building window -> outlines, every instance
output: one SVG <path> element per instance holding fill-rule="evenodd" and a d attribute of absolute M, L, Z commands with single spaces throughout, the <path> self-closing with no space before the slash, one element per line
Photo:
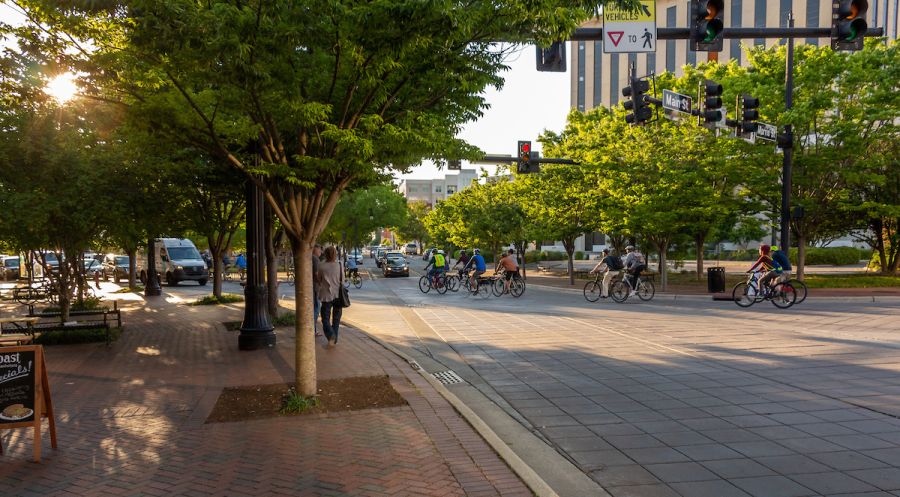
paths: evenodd
<path fill-rule="evenodd" d="M 585 110 L 585 42 L 579 40 L 578 45 L 578 71 L 577 94 L 577 110 L 584 112 Z"/>
<path fill-rule="evenodd" d="M 435 186 L 435 193 L 440 193 L 442 192 L 442 188 L 439 184 L 438 186 Z"/>
<path fill-rule="evenodd" d="M 448 185 L 446 191 L 447 189 L 446 193 L 449 195 L 456 193 L 456 186 L 454 185 Z"/>
<path fill-rule="evenodd" d="M 610 102 L 611 106 L 615 106 L 618 103 L 620 95 L 619 88 L 620 75 L 619 70 L 619 64 L 620 54 L 611 54 L 610 57 Z"/>
<path fill-rule="evenodd" d="M 783 28 L 788 27 L 788 17 L 792 10 L 792 0 L 780 0 L 780 5 L 778 26 Z M 778 43 L 782 45 L 786 43 L 786 39 L 781 39 Z M 819 0 L 814 0 L 807 3 L 814 3 Z"/>
<path fill-rule="evenodd" d="M 656 70 L 656 56 L 655 52 L 653 53 L 647 53 L 647 74 L 655 74 Z"/>
<path fill-rule="evenodd" d="M 593 70 L 594 70 L 593 91 L 593 99 L 592 106 L 597 107 L 602 105 L 602 94 L 601 92 L 603 87 L 602 72 L 602 40 L 596 40 L 594 43 Z"/>
<path fill-rule="evenodd" d="M 676 64 L 676 45 L 675 40 L 666 40 L 666 71 L 675 72 Z M 676 7 L 673 6 L 666 9 L 666 27 L 670 28 L 675 27 L 676 21 Z"/>
<path fill-rule="evenodd" d="M 806 27 L 818 27 L 820 22 L 820 5 L 818 1 L 810 1 L 807 3 L 806 22 Z M 818 38 L 807 38 L 806 43 L 817 47 L 819 41 Z"/>
<path fill-rule="evenodd" d="M 767 0 L 755 0 L 754 23 L 754 27 L 760 28 L 761 27 L 766 27 L 766 8 Z M 761 38 L 754 39 L 754 45 L 765 45 L 765 39 Z"/>
<path fill-rule="evenodd" d="M 730 8 L 731 14 L 731 27 L 740 27 L 742 22 L 742 0 L 733 0 Z M 741 51 L 740 40 L 736 39 L 729 40 L 731 58 L 740 64 L 742 55 Z"/>

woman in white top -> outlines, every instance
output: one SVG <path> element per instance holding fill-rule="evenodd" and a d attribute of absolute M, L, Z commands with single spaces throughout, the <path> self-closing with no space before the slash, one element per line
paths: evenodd
<path fill-rule="evenodd" d="M 324 250 L 325 261 L 319 264 L 318 272 L 317 291 L 321 306 L 321 314 L 324 333 L 330 345 L 336 345 L 338 338 L 338 333 L 342 311 L 342 307 L 340 303 L 340 295 L 341 277 L 343 269 L 337 259 L 337 254 L 334 246 L 329 246 Z"/>

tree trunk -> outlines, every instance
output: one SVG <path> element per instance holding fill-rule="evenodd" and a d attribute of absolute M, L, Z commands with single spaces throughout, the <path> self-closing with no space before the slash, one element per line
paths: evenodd
<path fill-rule="evenodd" d="M 797 238 L 798 251 L 797 270 L 797 279 L 803 280 L 805 273 L 806 242 L 806 240 L 804 236 L 798 233 Z"/>
<path fill-rule="evenodd" d="M 668 240 L 656 243 L 656 247 L 659 252 L 658 267 L 658 271 L 660 275 L 660 288 L 663 292 L 667 291 L 667 260 L 666 256 L 668 247 Z"/>
<path fill-rule="evenodd" d="M 705 233 L 703 234 L 695 234 L 695 241 L 697 253 L 697 279 L 698 281 L 702 280 L 704 267 L 704 255 Z"/>
<path fill-rule="evenodd" d="M 137 248 L 131 248 L 126 250 L 126 253 L 129 258 L 129 289 L 132 291 L 136 291 L 137 269 Z"/>
<path fill-rule="evenodd" d="M 527 246 L 527 241 L 520 241 L 515 243 L 518 254 L 517 254 L 520 258 L 519 266 L 521 271 L 521 275 L 524 280 L 526 277 L 526 267 L 525 250 Z"/>
<path fill-rule="evenodd" d="M 303 396 L 314 396 L 317 392 L 315 341 L 312 316 L 313 302 L 312 259 L 312 249 L 314 242 L 310 240 L 292 240 L 291 244 L 296 274 L 295 299 L 296 306 L 295 311 L 296 318 L 295 331 L 296 335 L 295 348 L 295 384 L 298 393 Z"/>
<path fill-rule="evenodd" d="M 218 298 L 220 298 L 222 294 L 222 274 L 223 268 L 222 255 L 222 251 L 210 243 L 210 254 L 213 259 L 213 294 Z"/>
<path fill-rule="evenodd" d="M 264 242 L 265 246 L 266 270 L 267 302 L 268 312 L 271 318 L 277 317 L 278 313 L 278 276 L 277 257 L 274 240 L 274 223 L 273 214 L 268 203 L 265 204 L 264 227 L 265 237 Z"/>
<path fill-rule="evenodd" d="M 563 240 L 564 247 L 566 251 L 567 255 L 567 268 L 569 279 L 569 285 L 575 285 L 574 272 L 574 263 L 573 259 L 574 255 L 574 238 L 569 238 L 571 239 Z"/>

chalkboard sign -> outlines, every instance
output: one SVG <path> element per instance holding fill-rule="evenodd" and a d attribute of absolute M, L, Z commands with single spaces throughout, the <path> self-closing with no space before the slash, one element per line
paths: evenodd
<path fill-rule="evenodd" d="M 40 379 L 36 377 L 36 353 L 32 350 L 9 352 L 0 349 L 0 425 L 33 421 L 36 408 L 35 402 L 36 392 Z"/>
<path fill-rule="evenodd" d="M 0 429 L 8 429 L 30 427 L 34 428 L 33 449 L 35 462 L 40 462 L 41 452 L 42 419 L 47 417 L 52 449 L 57 447 L 55 424 L 48 376 L 42 346 L 30 346 L 0 347 Z M 2 445 L 0 445 L 0 454 L 2 454 Z"/>

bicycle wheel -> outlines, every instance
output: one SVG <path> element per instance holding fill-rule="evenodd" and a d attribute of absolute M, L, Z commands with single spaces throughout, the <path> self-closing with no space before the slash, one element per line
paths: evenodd
<path fill-rule="evenodd" d="M 350 279 L 345 277 L 343 280 L 343 285 L 345 289 L 349 289 L 351 284 L 351 283 Z"/>
<path fill-rule="evenodd" d="M 525 289 L 525 282 L 520 279 L 516 278 L 512 280 L 510 287 L 510 293 L 513 297 L 518 298 L 524 293 Z"/>
<path fill-rule="evenodd" d="M 501 278 L 493 280 L 491 289 L 494 296 L 499 297 L 505 293 L 505 281 Z"/>
<path fill-rule="evenodd" d="M 732 293 L 733 299 L 738 306 L 746 308 L 752 306 L 756 301 L 754 291 L 756 289 L 745 282 L 740 282 L 734 286 Z"/>
<path fill-rule="evenodd" d="M 794 289 L 796 294 L 796 299 L 795 304 L 799 304 L 806 300 L 807 294 L 807 286 L 801 280 L 795 279 L 790 279 L 785 283 L 789 283 Z"/>
<path fill-rule="evenodd" d="M 797 298 L 797 294 L 794 288 L 790 283 L 786 282 L 787 283 L 779 283 L 771 290 L 770 299 L 775 306 L 779 308 L 784 309 L 791 307 L 795 302 Z"/>
<path fill-rule="evenodd" d="M 595 281 L 591 281 L 586 283 L 583 291 L 585 299 L 589 302 L 595 302 L 599 300 L 601 295 L 601 285 Z"/>
<path fill-rule="evenodd" d="M 442 275 L 438 275 L 434 285 L 435 288 L 439 294 L 445 294 L 448 290 L 447 282 L 445 275 L 441 274 Z"/>
<path fill-rule="evenodd" d="M 479 281 L 478 284 L 477 294 L 484 299 L 488 299 L 492 293 L 491 289 L 492 283 L 489 279 L 484 281 Z"/>
<path fill-rule="evenodd" d="M 630 291 L 630 286 L 622 281 L 616 281 L 610 289 L 610 296 L 615 302 L 620 303 L 625 302 L 628 298 Z"/>
<path fill-rule="evenodd" d="M 352 278 L 352 282 L 354 286 L 354 287 L 358 289 L 362 287 L 362 279 L 360 275 L 359 274 L 355 274 Z"/>
<path fill-rule="evenodd" d="M 458 275 L 450 275 L 446 277 L 446 282 L 449 290 L 453 292 L 457 292 L 460 287 L 460 279 Z"/>
<path fill-rule="evenodd" d="M 641 300 L 646 301 L 650 301 L 654 297 L 655 293 L 655 288 L 653 282 L 649 280 L 642 280 L 639 287 L 637 291 L 637 295 Z"/>
<path fill-rule="evenodd" d="M 420 277 L 418 285 L 419 288 L 422 293 L 426 294 L 432 289 L 431 284 L 429 279 L 427 275 L 424 275 Z"/>

